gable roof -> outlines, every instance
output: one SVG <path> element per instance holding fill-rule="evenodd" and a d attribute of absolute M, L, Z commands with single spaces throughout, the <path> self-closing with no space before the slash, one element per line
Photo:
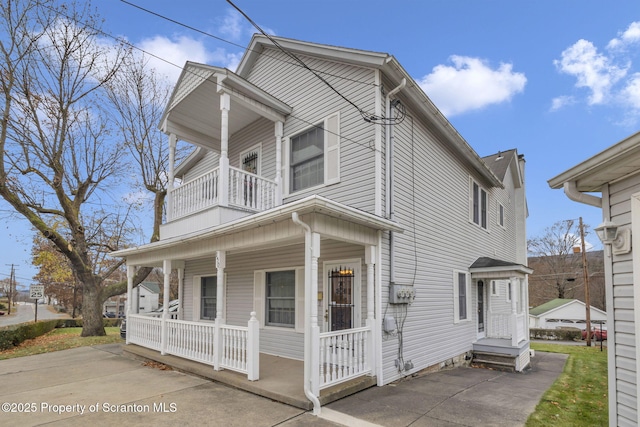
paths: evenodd
<path fill-rule="evenodd" d="M 237 75 L 246 79 L 257 60 L 267 48 L 277 48 L 272 40 L 288 52 L 297 55 L 306 55 L 333 61 L 380 70 L 391 80 L 392 86 L 397 86 L 406 79 L 406 87 L 402 90 L 403 98 L 425 118 L 429 121 L 434 132 L 442 137 L 442 141 L 448 141 L 447 148 L 453 151 L 461 160 L 472 168 L 492 186 L 503 188 L 502 182 L 493 172 L 432 102 L 421 88 L 394 57 L 387 53 L 375 52 L 320 44 L 273 36 L 268 37 L 255 33 L 237 68 Z"/>
<path fill-rule="evenodd" d="M 558 298 L 549 301 L 532 309 L 529 310 L 529 314 L 532 315 L 537 316 L 565 305 L 571 303 L 575 299 L 562 299 Z"/>
<path fill-rule="evenodd" d="M 522 187 L 524 181 L 519 163 L 519 160 L 524 158 L 518 154 L 516 149 L 510 149 L 508 150 L 499 152 L 482 158 L 482 159 L 490 170 L 495 174 L 497 178 L 504 182 L 507 172 L 510 171 L 513 182 L 516 188 Z"/>
<path fill-rule="evenodd" d="M 496 279 L 514 277 L 522 277 L 527 274 L 531 274 L 533 270 L 521 264 L 513 262 L 496 259 L 488 257 L 480 257 L 469 267 L 469 271 L 475 278 L 487 278 Z"/>
<path fill-rule="evenodd" d="M 139 286 L 143 286 L 144 287 L 152 293 L 160 294 L 160 284 L 156 282 L 144 281 L 139 284 Z"/>

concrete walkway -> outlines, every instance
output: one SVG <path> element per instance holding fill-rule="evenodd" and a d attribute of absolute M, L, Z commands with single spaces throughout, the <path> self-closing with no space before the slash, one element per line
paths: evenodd
<path fill-rule="evenodd" d="M 194 426 L 210 425 L 231 426 L 370 426 L 375 424 L 385 426 L 516 426 L 523 425 L 546 390 L 562 371 L 567 355 L 536 352 L 532 371 L 522 374 L 504 373 L 482 369 L 462 368 L 414 377 L 383 387 L 374 387 L 325 406 L 319 418 L 305 411 L 207 380 L 175 371 L 162 370 L 122 355 L 122 345 L 116 344 L 103 346 L 89 347 L 0 361 L 0 401 L 2 408 L 0 423 L 4 426 L 81 426 L 90 425 L 163 426 L 167 425 Z"/>

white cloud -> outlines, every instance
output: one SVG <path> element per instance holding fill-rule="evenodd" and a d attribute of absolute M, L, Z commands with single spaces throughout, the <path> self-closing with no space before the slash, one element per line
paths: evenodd
<path fill-rule="evenodd" d="M 613 64 L 610 58 L 598 52 L 596 47 L 589 41 L 582 39 L 563 51 L 560 60 L 555 60 L 554 63 L 560 72 L 574 76 L 577 80 L 575 84 L 576 87 L 587 87 L 591 92 L 588 102 L 591 105 L 604 103 L 607 100 L 611 87 L 626 75 L 626 68 L 621 68 Z"/>
<path fill-rule="evenodd" d="M 626 47 L 631 44 L 635 43 L 640 42 L 640 21 L 636 21 L 631 23 L 627 29 L 623 32 L 619 33 L 619 38 L 614 38 L 608 43 L 607 48 L 612 50 L 621 49 Z"/>
<path fill-rule="evenodd" d="M 150 53 L 150 65 L 158 71 L 158 73 L 168 77 L 171 82 L 176 82 L 186 61 L 202 63 L 235 69 L 242 55 L 227 52 L 224 48 L 219 48 L 214 51 L 209 51 L 201 40 L 194 39 L 186 36 L 176 36 L 171 39 L 165 36 L 158 35 L 143 40 L 137 45 L 143 50 Z"/>
<path fill-rule="evenodd" d="M 576 101 L 574 97 L 570 96 L 560 96 L 553 99 L 550 111 L 557 111 L 565 107 L 565 106 L 575 104 Z"/>
<path fill-rule="evenodd" d="M 247 29 L 245 25 L 243 25 L 244 21 L 244 17 L 234 10 L 228 9 L 224 17 L 222 18 L 222 22 L 218 30 L 220 34 L 233 40 L 238 40 L 242 38 Z"/>
<path fill-rule="evenodd" d="M 624 103 L 631 106 L 636 112 L 640 112 L 640 73 L 634 73 L 629 79 L 625 88 L 621 91 L 621 95 Z"/>
<path fill-rule="evenodd" d="M 417 82 L 445 115 L 449 116 L 483 108 L 488 105 L 501 103 L 510 101 L 515 94 L 523 92 L 527 79 L 523 73 L 517 73 L 512 70 L 512 64 L 501 63 L 497 69 L 493 69 L 484 61 L 478 58 L 454 55 L 449 58 L 454 66 L 440 65 L 433 68 L 432 72 Z"/>

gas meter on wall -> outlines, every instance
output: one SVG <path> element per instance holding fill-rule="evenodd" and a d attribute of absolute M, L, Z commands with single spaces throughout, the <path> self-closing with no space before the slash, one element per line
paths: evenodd
<path fill-rule="evenodd" d="M 413 285 L 390 284 L 389 297 L 389 302 L 392 304 L 408 304 L 412 302 L 415 298 L 415 290 Z"/>

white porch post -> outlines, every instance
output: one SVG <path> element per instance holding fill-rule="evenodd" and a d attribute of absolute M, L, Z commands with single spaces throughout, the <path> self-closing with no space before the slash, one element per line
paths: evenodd
<path fill-rule="evenodd" d="M 161 325 L 161 355 L 165 355 L 167 346 L 167 323 L 169 303 L 170 284 L 171 264 L 171 260 L 163 260 L 164 289 L 163 290 L 163 311 Z"/>
<path fill-rule="evenodd" d="M 276 184 L 275 205 L 278 206 L 282 205 L 283 182 L 282 181 L 282 148 L 283 126 L 283 122 L 279 121 L 275 123 L 276 152 L 276 171 L 275 180 Z"/>
<path fill-rule="evenodd" d="M 259 379 L 259 322 L 256 317 L 256 312 L 254 311 L 250 313 L 251 317 L 248 323 L 247 350 L 247 377 L 249 381 L 255 381 Z"/>
<path fill-rule="evenodd" d="M 174 205 L 173 194 L 175 175 L 175 158 L 177 138 L 175 134 L 171 133 L 169 136 L 169 172 L 167 194 L 167 221 L 171 221 L 173 219 Z"/>
<path fill-rule="evenodd" d="M 132 311 L 133 287 L 133 281 L 135 273 L 135 267 L 131 265 L 127 265 L 127 299 L 126 316 L 127 320 Z M 127 328 L 126 340 L 126 344 L 129 344 L 129 332 L 130 328 Z"/>
<path fill-rule="evenodd" d="M 221 122 L 221 150 L 219 162 L 218 196 L 220 206 L 228 206 L 229 194 L 228 188 L 229 178 L 229 161 L 228 157 L 229 121 L 230 99 L 229 94 L 221 93 L 220 96 Z"/>
<path fill-rule="evenodd" d="M 183 292 L 184 294 L 184 269 L 185 268 L 181 267 L 177 269 L 178 277 L 178 304 L 177 319 L 183 320 L 183 303 L 184 297 Z"/>
<path fill-rule="evenodd" d="M 224 288 L 224 272 L 226 265 L 226 251 L 217 251 L 216 258 L 217 277 L 216 280 L 217 287 L 216 292 L 216 313 L 214 339 L 214 368 L 217 372 L 222 369 L 220 367 L 223 349 L 223 338 L 221 335 L 221 326 L 225 324 L 225 320 L 223 314 L 225 297 Z"/>
<path fill-rule="evenodd" d="M 511 336 L 512 346 L 517 346 L 518 341 L 517 332 L 518 327 L 517 322 L 517 301 L 518 293 L 514 288 L 517 283 L 518 278 L 510 277 L 511 289 Z"/>
<path fill-rule="evenodd" d="M 376 246 L 365 246 L 365 260 L 367 271 L 366 275 L 367 303 L 367 311 L 366 326 L 370 329 L 365 356 L 365 363 L 368 362 L 371 369 L 371 375 L 375 375 L 377 362 L 375 355 L 375 341 L 377 338 L 376 327 L 377 323 L 375 320 L 374 307 L 375 277 L 374 270 L 376 262 Z"/>
<path fill-rule="evenodd" d="M 487 296 L 486 301 L 487 305 L 486 314 L 486 337 L 490 339 L 493 335 L 492 322 L 492 308 L 491 304 L 493 292 L 493 285 L 492 280 L 485 280 L 485 284 L 488 284 L 488 286 L 485 286 L 485 292 Z M 496 285 L 497 287 L 497 282 Z"/>
<path fill-rule="evenodd" d="M 318 289 L 318 260 L 320 256 L 320 233 L 311 232 L 310 237 L 309 248 L 311 252 L 310 259 L 310 266 L 306 266 L 306 269 L 310 270 L 310 295 L 306 296 L 306 300 L 310 306 L 310 354 L 309 362 L 311 366 L 310 385 L 311 392 L 316 396 L 320 397 L 319 382 L 319 372 L 320 368 L 319 363 L 320 343 L 318 319 L 318 303 L 317 299 Z"/>

